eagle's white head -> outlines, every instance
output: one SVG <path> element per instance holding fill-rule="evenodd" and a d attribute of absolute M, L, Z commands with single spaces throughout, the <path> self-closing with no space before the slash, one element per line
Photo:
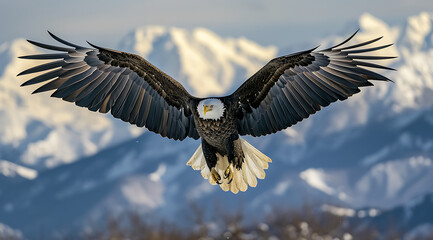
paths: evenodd
<path fill-rule="evenodd" d="M 200 118 L 205 119 L 218 120 L 223 116 L 225 109 L 223 102 L 218 99 L 214 98 L 210 98 L 200 101 L 197 107 L 197 110 Z"/>

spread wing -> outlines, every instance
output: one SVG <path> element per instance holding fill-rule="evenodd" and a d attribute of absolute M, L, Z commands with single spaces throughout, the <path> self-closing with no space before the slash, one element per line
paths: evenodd
<path fill-rule="evenodd" d="M 390 59 L 395 57 L 377 56 L 369 56 L 368 53 L 390 46 L 392 44 L 376 47 L 366 48 L 364 47 L 379 40 L 380 38 L 346 47 L 340 47 L 349 41 L 356 33 L 340 44 L 324 50 L 317 51 L 313 49 L 273 59 L 238 88 L 230 97 L 239 104 L 237 124 L 239 134 L 244 135 L 260 136 L 273 133 L 291 126 L 313 114 L 336 100 L 344 100 L 360 91 L 359 87 L 374 85 L 369 80 L 391 81 L 389 79 L 364 67 L 393 70 L 393 69 L 368 62 L 372 60 Z"/>
<path fill-rule="evenodd" d="M 138 55 L 98 47 L 89 43 L 94 49 L 79 46 L 65 41 L 50 33 L 53 38 L 68 47 L 60 47 L 29 41 L 31 43 L 42 48 L 56 51 L 56 53 L 25 56 L 19 58 L 28 59 L 48 60 L 48 62 L 24 71 L 17 75 L 36 73 L 41 74 L 25 82 L 22 86 L 35 84 L 46 83 L 34 91 L 34 93 L 55 90 L 51 96 L 61 98 L 66 101 L 73 102 L 78 106 L 85 107 L 92 111 L 98 111 L 104 113 L 110 111 L 113 116 L 140 127 L 144 126 L 150 130 L 163 136 L 177 140 L 182 140 L 188 137 L 199 138 L 188 102 L 193 97 L 184 89 L 182 85 Z"/>

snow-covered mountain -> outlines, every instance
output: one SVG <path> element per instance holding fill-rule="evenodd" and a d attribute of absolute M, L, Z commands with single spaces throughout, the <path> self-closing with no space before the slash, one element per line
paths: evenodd
<path fill-rule="evenodd" d="M 278 134 L 263 141 L 254 138 L 248 139 L 261 150 L 268 153 L 273 160 L 268 170 L 266 179 L 259 182 L 257 187 L 236 195 L 222 191 L 217 187 L 211 185 L 184 163 L 193 153 L 199 143 L 192 140 L 181 142 L 165 139 L 156 134 L 146 133 L 139 137 L 102 151 L 88 158 L 43 172 L 34 180 L 4 186 L 0 196 L 1 215 L 0 221 L 15 229 L 20 229 L 26 235 L 31 236 L 41 230 L 50 231 L 65 232 L 72 228 L 94 223 L 109 216 L 131 211 L 171 220 L 187 215 L 191 203 L 196 204 L 211 212 L 218 206 L 223 206 L 225 212 L 236 211 L 241 203 L 247 217 L 253 219 L 271 210 L 274 206 L 293 207 L 302 206 L 305 202 L 322 203 L 356 209 L 372 208 L 379 217 L 382 212 L 390 212 L 428 193 L 433 193 L 431 160 L 433 156 L 432 139 L 428 132 L 433 132 L 433 124 L 425 121 L 432 116 L 433 109 L 428 114 L 419 116 L 396 128 L 387 119 L 351 129 L 354 137 L 346 138 L 347 142 L 336 147 L 328 148 L 317 142 L 328 142 L 333 138 L 342 138 L 347 133 L 336 133 L 312 143 L 312 153 L 296 164 L 284 160 L 293 150 L 284 147 L 287 136 L 283 134 Z M 389 152 L 381 153 L 384 146 L 389 146 Z M 416 212 L 411 218 L 417 218 Z"/>
<path fill-rule="evenodd" d="M 273 159 L 265 180 L 259 182 L 257 187 L 236 195 L 223 192 L 217 187 L 209 185 L 200 174 L 184 165 L 200 143 L 191 140 L 176 142 L 152 133 L 145 133 L 137 137 L 129 125 L 100 114 L 95 114 L 44 95 L 29 96 L 30 89 L 19 89 L 15 74 L 32 63 L 15 60 L 16 56 L 36 51 L 21 40 L 0 46 L 0 118 L 5 127 L 0 129 L 0 157 L 5 164 L 0 166 L 0 170 L 17 173 L 22 165 L 43 169 L 57 165 L 61 166 L 39 172 L 34 180 L 9 181 L 0 178 L 0 222 L 31 236 L 41 229 L 67 231 L 74 227 L 97 221 L 105 216 L 131 210 L 171 219 L 184 215 L 189 204 L 194 203 L 210 210 L 217 204 L 228 211 L 236 209 L 243 200 L 245 212 L 259 214 L 272 210 L 274 204 L 287 203 L 285 207 L 302 205 L 305 201 L 318 202 L 350 208 L 375 208 L 370 217 L 380 217 L 382 213 L 388 213 L 433 192 L 432 182 L 433 178 L 433 69 L 433 13 L 422 13 L 409 18 L 405 26 L 391 26 L 368 14 L 361 15 L 359 23 L 360 32 L 354 41 L 361 41 L 384 35 L 383 43 L 397 43 L 381 54 L 400 56 L 397 60 L 387 62 L 398 71 L 384 73 L 396 83 L 377 83 L 375 87 L 363 89 L 361 93 L 344 102 L 338 102 L 284 132 L 261 138 L 247 138 L 251 143 Z M 121 50 L 137 52 L 178 80 L 194 95 L 220 95 L 231 91 L 278 52 L 275 47 L 262 47 L 245 39 L 224 39 L 205 29 L 190 31 L 175 28 L 148 27 L 138 29 L 125 37 L 119 45 Z M 351 34 L 352 29 L 344 36 L 325 37 L 321 44 L 325 47 Z M 410 228 L 432 223 L 431 219 L 419 218 Z M 411 217 L 415 219 L 418 213 L 413 210 Z"/>
<path fill-rule="evenodd" d="M 159 67 L 184 85 L 187 90 L 199 97 L 218 96 L 229 93 L 240 85 L 244 81 L 253 74 L 268 61 L 276 56 L 277 48 L 272 46 L 263 47 L 245 38 L 222 38 L 207 29 L 202 28 L 198 28 L 192 31 L 188 31 L 183 29 L 155 26 L 153 27 L 138 28 L 126 36 L 119 45 L 119 49 L 124 51 L 137 53 L 149 60 L 155 65 Z"/>
<path fill-rule="evenodd" d="M 49 94 L 31 95 L 32 89 L 19 87 L 24 79 L 15 77 L 23 69 L 36 65 L 36 62 L 18 60 L 18 56 L 36 53 L 37 50 L 23 39 L 19 39 L 9 43 L 3 43 L 0 48 L 0 102 L 0 159 L 6 161 L 36 169 L 43 169 L 74 161 L 83 156 L 94 154 L 103 147 L 114 144 L 131 137 L 135 131 L 130 130 L 128 125 L 120 123 L 109 117 L 90 113 L 85 109 L 80 109 L 62 101 L 49 98 Z"/>

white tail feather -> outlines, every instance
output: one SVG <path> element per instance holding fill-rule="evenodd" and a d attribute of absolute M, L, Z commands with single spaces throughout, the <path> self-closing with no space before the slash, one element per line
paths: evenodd
<path fill-rule="evenodd" d="M 229 185 L 228 179 L 224 179 L 224 172 L 229 165 L 227 156 L 222 156 L 217 153 L 217 164 L 215 168 L 218 173 L 221 177 L 222 182 L 219 186 L 225 191 L 230 191 L 236 194 L 240 191 L 247 191 L 248 186 L 255 187 L 257 186 L 257 178 L 262 179 L 266 178 L 264 169 L 268 169 L 269 164 L 267 163 L 272 162 L 271 159 L 262 153 L 240 137 L 242 149 L 244 153 L 244 161 L 240 170 L 233 168 L 233 179 Z M 217 185 L 210 176 L 210 171 L 208 167 L 202 150 L 201 144 L 187 163 L 190 166 L 195 170 L 200 170 L 204 179 L 208 179 L 212 185 Z"/>

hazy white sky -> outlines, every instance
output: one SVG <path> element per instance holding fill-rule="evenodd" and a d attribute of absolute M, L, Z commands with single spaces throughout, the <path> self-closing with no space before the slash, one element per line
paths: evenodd
<path fill-rule="evenodd" d="M 52 0 L 0 0 L 0 43 L 19 37 L 29 38 L 37 40 L 48 40 L 45 30 L 50 30 L 70 40 L 82 43 L 86 40 L 110 47 L 115 47 L 122 36 L 137 27 L 148 25 L 160 25 L 181 27 L 190 29 L 196 27 L 205 27 L 223 36 L 244 36 L 265 45 L 276 45 L 280 47 L 286 47 L 307 38 L 316 38 L 327 34 L 338 33 L 343 29 L 351 28 L 356 29 L 356 22 L 361 13 L 368 12 L 389 23 L 403 23 L 408 16 L 424 11 L 433 11 L 433 0 L 365 0 L 359 1 L 337 0 L 305 0 L 301 1 L 275 0 L 260 1 L 256 0 L 166 0 L 151 1 L 123 0 L 99 0 L 95 1 L 83 0 L 66 1 Z"/>

